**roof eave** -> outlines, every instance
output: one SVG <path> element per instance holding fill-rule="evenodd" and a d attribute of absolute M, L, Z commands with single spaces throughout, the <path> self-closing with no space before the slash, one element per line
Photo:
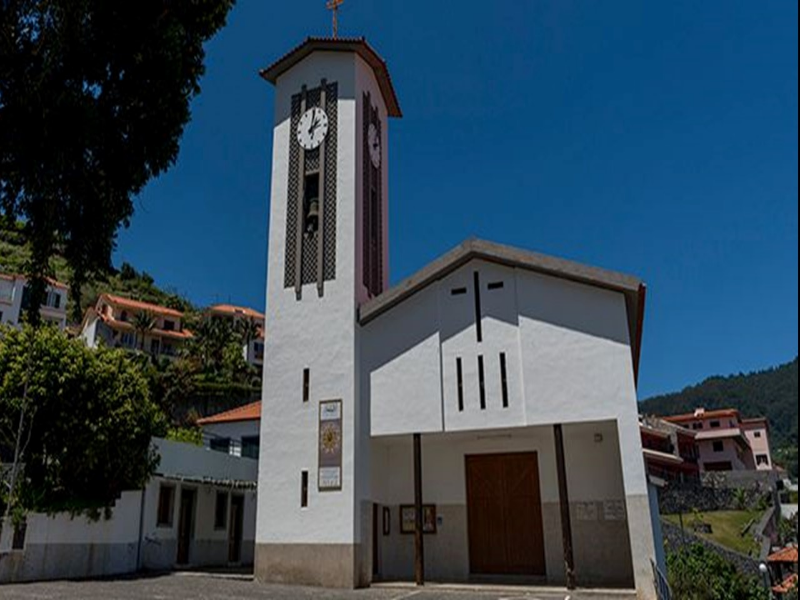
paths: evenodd
<path fill-rule="evenodd" d="M 286 71 L 299 63 L 315 51 L 330 52 L 352 52 L 360 56 L 372 69 L 385 100 L 389 117 L 399 118 L 403 116 L 397 95 L 390 77 L 387 64 L 369 44 L 364 37 L 356 38 L 328 38 L 308 37 L 304 42 L 266 68 L 259 70 L 259 75 L 273 85 L 277 84 L 278 80 Z"/>
<path fill-rule="evenodd" d="M 520 268 L 566 280 L 622 293 L 625 297 L 634 370 L 637 382 L 641 349 L 646 287 L 641 280 L 633 276 L 603 269 L 479 239 L 469 239 L 380 295 L 359 307 L 359 324 L 365 325 L 392 309 L 414 294 L 455 271 L 473 260 L 483 260 L 513 268 Z"/>

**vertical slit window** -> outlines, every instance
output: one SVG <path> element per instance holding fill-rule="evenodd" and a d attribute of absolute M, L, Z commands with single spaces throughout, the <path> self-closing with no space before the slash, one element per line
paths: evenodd
<path fill-rule="evenodd" d="M 464 401 L 463 378 L 462 358 L 457 358 L 456 362 L 457 374 L 457 386 L 458 404 L 458 408 L 459 412 L 463 412 L 464 408 Z"/>
<path fill-rule="evenodd" d="M 477 341 L 482 343 L 482 333 L 481 308 L 480 285 L 479 273 L 476 271 L 474 274 L 474 291 L 475 313 L 476 327 Z"/>
<path fill-rule="evenodd" d="M 308 471 L 301 471 L 301 508 L 307 508 L 308 506 L 309 475 Z"/>
<path fill-rule="evenodd" d="M 303 372 L 303 402 L 305 403 L 309 402 L 310 396 L 310 368 L 305 368 Z"/>
<path fill-rule="evenodd" d="M 480 406 L 481 410 L 485 410 L 486 408 L 485 376 L 484 369 L 484 359 L 481 354 L 478 358 L 479 389 L 480 399 Z"/>
<path fill-rule="evenodd" d="M 503 407 L 507 409 L 509 405 L 508 390 L 507 369 L 506 354 L 504 353 L 500 353 L 500 369 L 501 381 L 502 399 Z"/>

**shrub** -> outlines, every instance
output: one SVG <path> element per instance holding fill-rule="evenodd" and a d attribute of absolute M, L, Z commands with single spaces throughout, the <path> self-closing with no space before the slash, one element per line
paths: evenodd
<path fill-rule="evenodd" d="M 675 598 L 682 600 L 768 600 L 769 594 L 758 579 L 745 577 L 737 571 L 734 565 L 702 545 L 698 544 L 682 549 L 668 556 L 668 577 Z"/>

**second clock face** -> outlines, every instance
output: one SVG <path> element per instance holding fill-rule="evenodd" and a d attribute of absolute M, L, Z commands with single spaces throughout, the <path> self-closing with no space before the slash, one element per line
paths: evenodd
<path fill-rule="evenodd" d="M 318 107 L 310 109 L 303 114 L 298 125 L 297 132 L 297 138 L 301 147 L 306 150 L 314 150 L 320 146 L 328 133 L 329 125 L 328 117 L 324 110 Z"/>
<path fill-rule="evenodd" d="M 381 163 L 381 142 L 377 127 L 373 124 L 370 124 L 368 131 L 368 142 L 371 161 L 375 168 L 379 168 Z"/>

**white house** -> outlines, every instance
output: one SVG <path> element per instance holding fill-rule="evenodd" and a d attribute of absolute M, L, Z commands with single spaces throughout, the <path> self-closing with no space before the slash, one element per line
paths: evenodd
<path fill-rule="evenodd" d="M 258 459 L 260 447 L 260 430 L 261 402 L 259 401 L 196 421 L 203 431 L 203 444 L 209 449 L 238 456 L 242 456 L 254 459 Z"/>
<path fill-rule="evenodd" d="M 239 458 L 191 445 L 163 440 L 154 440 L 161 459 L 156 475 L 150 480 L 144 490 L 124 492 L 113 508 L 111 518 L 93 521 L 81 516 L 29 514 L 23 527 L 0 524 L 0 583 L 114 576 L 144 570 L 159 571 L 191 567 L 226 567 L 252 564 L 254 549 L 257 461 L 246 458 Z"/>
<path fill-rule="evenodd" d="M 276 87 L 268 262 L 267 315 L 255 569 L 257 580 L 357 588 L 379 580 L 530 581 L 569 587 L 612 587 L 644 600 L 655 599 L 652 561 L 656 560 L 653 519 L 638 424 L 636 383 L 644 317 L 645 285 L 634 277 L 477 240 L 469 240 L 393 288 L 388 288 L 388 119 L 402 116 L 386 64 L 363 39 L 309 39 L 260 73 Z"/>
<path fill-rule="evenodd" d="M 21 275 L 11 275 L 0 273 L 0 324 L 18 326 L 28 305 L 28 294 L 27 279 Z M 47 287 L 45 300 L 40 309 L 40 314 L 44 322 L 54 324 L 62 330 L 66 328 L 67 312 L 68 286 L 55 280 L 49 279 Z"/>
<path fill-rule="evenodd" d="M 171 308 L 121 297 L 109 294 L 102 294 L 98 299 L 95 306 L 86 311 L 81 328 L 81 336 L 89 348 L 95 348 L 101 343 L 108 347 L 143 351 L 159 357 L 170 359 L 176 357 L 183 344 L 193 337 L 191 331 L 183 327 L 183 312 Z"/>
<path fill-rule="evenodd" d="M 264 343 L 265 332 L 264 330 L 265 318 L 264 314 L 250 308 L 226 304 L 220 304 L 209 307 L 206 313 L 213 318 L 230 319 L 235 325 L 242 321 L 250 321 L 254 326 L 255 335 L 249 339 L 243 349 L 243 355 L 246 361 L 253 366 L 260 367 L 263 365 Z"/>

